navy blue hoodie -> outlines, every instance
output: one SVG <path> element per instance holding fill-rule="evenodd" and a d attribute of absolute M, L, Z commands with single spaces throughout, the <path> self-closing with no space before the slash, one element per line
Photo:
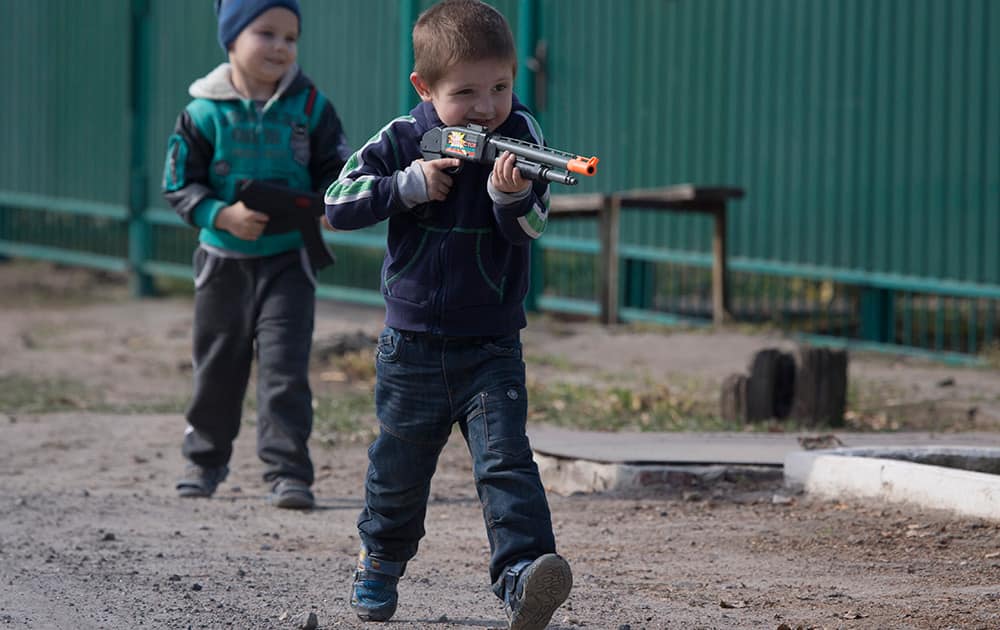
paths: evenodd
<path fill-rule="evenodd" d="M 496 203 L 486 189 L 492 166 L 463 162 L 447 198 L 442 202 L 414 203 L 412 192 L 413 179 L 406 171 L 413 161 L 421 158 L 419 144 L 424 131 L 444 126 L 430 103 L 421 103 L 404 117 L 392 120 L 348 160 L 340 175 L 326 193 L 326 218 L 336 230 L 360 229 L 388 219 L 387 248 L 381 272 L 381 290 L 386 304 L 386 324 L 398 329 L 450 336 L 498 336 L 515 332 L 527 325 L 523 305 L 529 282 L 530 242 L 541 235 L 547 225 L 549 201 L 548 184 L 534 181 L 525 197 L 499 195 L 504 203 Z M 539 126 L 527 109 L 514 98 L 510 117 L 494 131 L 498 134 L 538 144 L 545 144 Z"/>

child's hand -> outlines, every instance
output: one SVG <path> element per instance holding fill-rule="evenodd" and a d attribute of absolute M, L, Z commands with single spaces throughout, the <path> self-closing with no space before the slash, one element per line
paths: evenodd
<path fill-rule="evenodd" d="M 267 215 L 253 210 L 244 205 L 242 200 L 221 209 L 215 219 L 215 227 L 225 230 L 241 239 L 251 241 L 257 240 L 263 232 L 269 219 Z"/>
<path fill-rule="evenodd" d="M 515 156 L 508 151 L 504 151 L 495 161 L 493 170 L 491 176 L 491 181 L 494 187 L 498 190 L 505 193 L 515 193 L 522 192 L 530 186 L 530 180 L 526 179 L 522 177 L 519 170 L 515 165 Z"/>
<path fill-rule="evenodd" d="M 460 165 L 460 160 L 456 158 L 441 158 L 429 161 L 421 160 L 416 160 L 420 167 L 424 176 L 427 196 L 430 201 L 441 201 L 446 198 L 453 184 L 453 179 L 446 171 L 447 169 L 456 168 Z"/>

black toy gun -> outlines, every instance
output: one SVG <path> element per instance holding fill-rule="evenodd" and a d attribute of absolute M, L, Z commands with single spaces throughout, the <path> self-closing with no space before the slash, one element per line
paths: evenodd
<path fill-rule="evenodd" d="M 319 220 L 326 210 L 323 197 L 318 194 L 294 189 L 278 184 L 262 180 L 246 180 L 241 182 L 237 195 L 237 200 L 242 201 L 248 208 L 268 215 L 269 219 L 263 234 L 277 234 L 298 230 L 301 234 L 313 269 L 317 271 L 335 262 L 334 257 L 322 237 Z"/>
<path fill-rule="evenodd" d="M 422 136 L 420 147 L 423 159 L 428 160 L 450 157 L 491 165 L 505 150 L 515 155 L 515 164 L 524 178 L 540 181 L 548 181 L 568 185 L 576 185 L 579 181 L 572 173 L 588 176 L 595 175 L 598 157 L 584 157 L 492 133 L 480 125 L 471 124 L 466 127 L 455 126 L 431 129 Z"/>

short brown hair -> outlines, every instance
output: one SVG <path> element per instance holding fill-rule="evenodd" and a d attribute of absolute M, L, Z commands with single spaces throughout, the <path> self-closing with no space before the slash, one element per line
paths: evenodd
<path fill-rule="evenodd" d="M 490 60 L 510 60 L 515 74 L 517 69 L 517 56 L 512 33 L 508 22 L 499 11 L 479 0 L 443 0 L 425 11 L 420 15 L 413 29 L 414 71 L 431 86 L 444 76 L 450 66 L 460 62 Z"/>

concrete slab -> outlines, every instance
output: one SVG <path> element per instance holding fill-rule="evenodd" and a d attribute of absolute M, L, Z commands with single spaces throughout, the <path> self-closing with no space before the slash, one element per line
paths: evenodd
<path fill-rule="evenodd" d="M 587 460 L 558 458 L 535 452 L 534 458 L 547 491 L 566 496 L 579 493 L 656 490 L 675 491 L 710 487 L 721 482 L 738 483 L 742 481 L 771 481 L 780 483 L 782 479 L 782 468 L 772 466 L 714 465 L 665 465 L 655 464 L 637 465 L 614 463 L 604 463 Z"/>
<path fill-rule="evenodd" d="M 528 431 L 543 482 L 548 491 L 563 494 L 661 489 L 672 490 L 709 486 L 722 480 L 734 482 L 747 479 L 781 481 L 826 496 L 855 496 L 907 502 L 928 507 L 948 509 L 966 515 L 1000 519 L 1000 476 L 991 474 L 1000 462 L 1000 433 L 807 433 L 655 433 L 578 431 L 550 427 L 536 427 Z M 840 455 L 832 455 L 832 450 L 806 450 L 799 438 L 806 442 L 841 444 Z M 959 460 L 968 461 L 968 468 L 987 472 L 961 470 Z"/>
<path fill-rule="evenodd" d="M 1000 433 L 981 432 L 969 433 L 801 433 L 675 433 L 578 431 L 546 426 L 530 428 L 529 435 L 534 451 L 557 458 L 584 460 L 607 464 L 650 465 L 682 464 L 687 465 L 718 465 L 783 466 L 787 453 L 805 450 L 800 442 L 800 437 L 822 442 L 823 436 L 834 435 L 843 447 L 977 446 L 982 447 L 1000 447 Z"/>

